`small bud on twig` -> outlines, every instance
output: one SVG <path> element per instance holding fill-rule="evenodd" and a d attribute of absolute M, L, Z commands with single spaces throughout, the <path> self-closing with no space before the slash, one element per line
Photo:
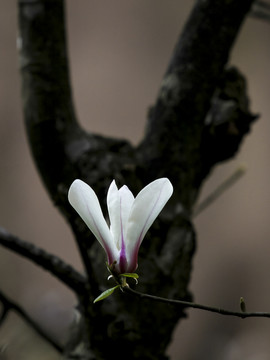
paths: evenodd
<path fill-rule="evenodd" d="M 246 312 L 246 306 L 245 301 L 243 297 L 240 297 L 240 307 L 242 312 Z"/>

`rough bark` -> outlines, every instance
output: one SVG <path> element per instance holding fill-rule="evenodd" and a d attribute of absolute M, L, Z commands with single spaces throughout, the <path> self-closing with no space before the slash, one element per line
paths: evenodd
<path fill-rule="evenodd" d="M 191 299 L 188 288 L 195 245 L 195 235 L 191 216 L 202 182 L 215 164 L 234 155 L 254 118 L 249 111 L 244 79 L 237 70 L 226 70 L 230 50 L 242 23 L 251 6 L 252 0 L 198 0 L 177 43 L 164 78 L 156 103 L 149 113 L 146 133 L 140 145 L 135 148 L 128 141 L 108 138 L 85 132 L 77 122 L 73 105 L 69 77 L 63 0 L 22 0 L 18 2 L 19 8 L 19 25 L 21 41 L 20 64 L 25 125 L 34 159 L 40 174 L 52 200 L 66 218 L 72 228 L 84 264 L 87 277 L 86 291 L 79 298 L 80 321 L 74 325 L 66 353 L 66 359 L 106 359 L 114 357 L 124 359 L 166 359 L 165 351 L 170 341 L 173 330 L 179 319 L 185 316 L 184 309 L 169 307 L 165 304 L 143 301 L 118 293 L 106 301 L 93 305 L 92 300 L 108 286 L 103 254 L 94 238 L 67 202 L 67 191 L 75 177 L 84 180 L 95 189 L 99 198 L 105 200 L 107 189 L 112 179 L 116 179 L 119 185 L 127 184 L 135 193 L 150 181 L 161 176 L 169 177 L 174 186 L 174 195 L 148 234 L 140 251 L 139 284 L 137 290 L 171 298 Z"/>

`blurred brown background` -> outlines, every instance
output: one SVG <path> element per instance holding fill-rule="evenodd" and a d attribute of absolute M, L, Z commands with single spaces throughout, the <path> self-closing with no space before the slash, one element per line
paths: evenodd
<path fill-rule="evenodd" d="M 233 50 L 231 63 L 238 66 L 247 75 L 252 111 L 261 114 L 260 120 L 253 126 L 252 133 L 245 141 L 237 158 L 217 168 L 205 186 L 201 198 L 210 192 L 242 162 L 248 164 L 248 172 L 240 181 L 196 219 L 198 245 L 190 287 L 197 302 L 237 310 L 240 296 L 245 297 L 248 310 L 270 311 L 269 257 L 270 245 L 270 193 L 269 188 L 270 170 L 269 153 L 270 78 L 269 74 L 270 54 L 269 40 L 270 24 L 250 17 L 244 25 Z M 79 0 L 67 0 L 67 10 L 69 46 L 74 97 L 78 116 L 83 126 L 90 131 L 129 139 L 135 144 L 139 142 L 144 130 L 147 108 L 154 102 L 158 88 L 177 38 L 193 4 L 193 0 L 128 0 Z M 17 12 L 15 0 L 1 0 L 0 5 L 0 210 L 0 225 L 23 238 L 59 255 L 78 269 L 82 268 L 70 230 L 49 200 L 32 162 L 23 126 L 20 93 L 20 83 L 16 45 L 17 25 Z M 170 350 L 173 360 L 215 360 L 266 360 L 270 358 L 270 319 L 236 319 L 188 309 L 189 317 L 177 327 Z M 65 329 L 72 319 L 72 308 L 76 302 L 73 295 L 57 281 L 27 262 L 0 247 L 0 288 L 21 304 L 48 329 L 52 329 L 55 335 L 63 339 Z M 0 331 L 0 360 L 49 359 L 56 360 L 60 357 L 33 333 L 17 316 L 11 314 Z"/>

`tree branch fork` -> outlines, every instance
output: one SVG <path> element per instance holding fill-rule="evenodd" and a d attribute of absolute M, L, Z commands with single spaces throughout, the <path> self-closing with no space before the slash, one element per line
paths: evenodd
<path fill-rule="evenodd" d="M 87 275 L 82 275 L 55 255 L 50 254 L 41 249 L 10 234 L 6 230 L 0 229 L 0 244 L 31 261 L 57 278 L 76 294 L 85 312 L 85 322 L 89 324 L 82 338 L 91 338 L 91 345 L 97 347 L 102 336 L 106 336 L 102 330 L 95 336 L 94 326 L 96 318 L 111 318 L 110 328 L 114 327 L 116 314 L 106 307 L 102 308 L 90 303 L 95 291 L 93 277 L 99 273 L 99 262 L 88 257 L 90 247 L 84 232 L 79 226 L 75 226 L 74 218 L 67 206 L 66 193 L 61 194 L 59 190 L 62 186 L 67 189 L 71 180 L 79 177 L 98 187 L 99 193 L 103 194 L 108 177 L 120 176 L 121 181 L 136 182 L 135 178 L 142 178 L 141 183 L 149 181 L 148 176 L 160 177 L 165 174 L 178 185 L 176 196 L 181 203 L 191 208 L 200 184 L 212 167 L 219 161 L 232 156 L 247 131 L 246 116 L 241 120 L 239 134 L 234 142 L 234 147 L 229 154 L 222 152 L 220 156 L 213 159 L 209 154 L 217 153 L 216 144 L 225 144 L 225 150 L 231 141 L 230 124 L 222 131 L 216 131 L 218 120 L 212 113 L 211 120 L 211 137 L 207 132 L 204 143 L 207 148 L 197 152 L 197 145 L 201 140 L 205 116 L 209 108 L 210 99 L 227 62 L 230 49 L 241 24 L 253 0 L 242 0 L 238 2 L 222 1 L 197 1 L 183 34 L 180 38 L 165 76 L 177 75 L 177 83 L 189 85 L 181 87 L 181 93 L 177 90 L 177 105 L 159 98 L 148 122 L 149 128 L 136 156 L 143 158 L 134 172 L 123 170 L 132 157 L 128 152 L 121 159 L 119 147 L 109 146 L 107 140 L 101 136 L 93 146 L 93 137 L 84 133 L 77 122 L 73 107 L 69 77 L 64 15 L 64 0 L 19 1 L 19 27 L 23 45 L 20 54 L 24 64 L 38 64 L 38 77 L 36 67 L 27 66 L 21 68 L 24 97 L 23 103 L 26 127 L 35 160 L 44 182 L 53 200 L 59 199 L 57 204 L 73 228 Z M 234 312 L 178 300 L 173 300 L 140 293 L 127 287 L 123 287 L 123 292 L 140 299 L 167 303 L 174 306 L 195 308 L 225 315 L 239 316 L 243 318 L 263 313 Z M 72 156 L 65 150 L 74 138 L 80 157 L 75 166 Z M 4 309 L 2 319 L 6 317 L 7 310 L 16 310 L 20 308 L 4 295 L 1 297 Z M 187 293 L 187 281 L 182 284 L 175 282 L 173 287 Z M 144 344 L 143 332 L 146 327 L 143 317 L 140 321 L 141 329 L 141 344 Z M 118 332 L 113 340 L 123 343 L 124 332 Z M 220 108 L 227 109 L 227 103 L 218 98 L 216 102 Z M 235 103 L 236 114 L 243 112 L 236 98 Z M 152 352 L 156 350 L 157 336 L 148 351 Z M 166 321 L 167 329 L 162 332 L 169 334 L 173 327 Z M 101 148 L 103 162 L 99 161 L 97 148 Z M 162 347 L 158 354 L 151 354 L 151 358 L 161 358 Z M 191 259 L 187 256 L 183 266 L 187 265 L 188 270 Z M 91 319 L 86 319 L 90 312 L 96 313 Z M 98 278 L 94 278 L 97 289 L 100 285 Z M 161 320 L 167 319 L 166 315 L 158 314 Z M 200 69 L 200 74 L 204 74 L 203 79 L 199 78 L 197 69 Z M 194 37 L 194 30 L 201 36 Z M 111 340 L 104 337 L 104 344 Z M 248 109 L 244 109 L 244 115 L 248 115 Z M 26 313 L 18 311 L 23 318 Z M 168 132 L 168 128 L 177 130 Z M 199 164 L 205 164 L 201 170 Z M 199 169 L 193 172 L 188 169 Z M 231 119 L 226 118 L 226 124 Z M 195 144 L 195 150 L 190 148 Z M 201 207 L 194 215 L 201 211 Z M 173 318 L 174 325 L 177 319 Z M 188 197 L 183 199 L 183 194 Z"/>

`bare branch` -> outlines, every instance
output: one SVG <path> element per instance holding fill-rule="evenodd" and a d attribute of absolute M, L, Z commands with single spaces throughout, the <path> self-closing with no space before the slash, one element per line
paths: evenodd
<path fill-rule="evenodd" d="M 65 11 L 64 0 L 56 0 L 52 1 L 42 0 L 29 1 L 25 0 L 18 0 L 19 10 L 19 51 L 19 61 L 22 80 L 22 95 L 25 125 L 29 142 L 36 165 L 53 202 L 68 219 L 73 229 L 86 229 L 81 224 L 77 216 L 67 201 L 67 194 L 69 186 L 76 177 L 85 178 L 82 174 L 84 166 L 80 167 L 80 162 L 85 164 L 86 160 L 82 158 L 88 149 L 95 151 L 101 141 L 83 131 L 77 123 L 73 102 L 70 82 L 65 23 Z M 88 278 L 91 279 L 92 271 L 88 256 L 91 241 L 85 241 L 85 237 L 81 237 L 77 244 Z M 104 148 L 101 154 L 104 158 Z"/>
<path fill-rule="evenodd" d="M 58 257 L 54 255 L 49 253 L 44 250 L 9 233 L 4 229 L 0 227 L 0 244 L 6 248 L 30 260 L 38 266 L 50 272 L 50 273 L 61 281 L 73 291 L 78 294 L 82 294 L 85 290 L 86 282 L 86 278 L 74 269 L 73 267 L 66 263 Z"/>
<path fill-rule="evenodd" d="M 227 310 L 220 308 L 208 306 L 191 302 L 179 300 L 168 299 L 164 298 L 139 292 L 134 290 L 129 287 L 122 287 L 122 290 L 127 293 L 137 297 L 141 299 L 148 299 L 154 301 L 165 303 L 177 306 L 184 307 L 193 308 L 198 309 L 223 315 L 231 316 L 243 318 L 254 317 L 261 317 L 270 318 L 270 312 L 240 312 Z"/>
<path fill-rule="evenodd" d="M 213 190 L 213 192 L 208 195 L 204 200 L 196 206 L 193 212 L 193 217 L 197 216 L 216 200 L 227 190 L 239 180 L 246 172 L 246 166 L 244 165 L 240 165 L 233 173 L 220 184 L 219 184 L 217 188 Z"/>
<path fill-rule="evenodd" d="M 206 116 L 211 106 L 211 100 L 221 78 L 228 60 L 230 51 L 245 17 L 248 12 L 253 1 L 249 0 L 229 1 L 198 0 L 195 5 L 181 35 L 178 40 L 172 57 L 162 82 L 156 103 L 149 112 L 147 133 L 140 147 L 142 159 L 149 173 L 155 172 L 159 175 L 166 175 L 179 189 L 175 189 L 178 197 L 189 213 L 195 201 L 199 186 L 209 172 L 205 168 L 207 159 L 203 158 L 205 144 L 203 140 Z M 207 167 L 213 167 L 212 163 Z"/>

